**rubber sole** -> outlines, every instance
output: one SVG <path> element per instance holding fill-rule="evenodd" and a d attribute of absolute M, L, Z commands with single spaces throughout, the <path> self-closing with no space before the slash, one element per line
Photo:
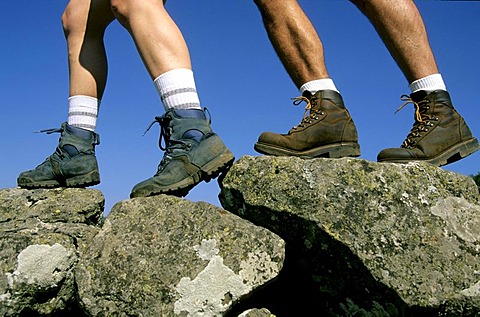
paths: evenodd
<path fill-rule="evenodd" d="M 419 161 L 426 162 L 439 167 L 447 165 L 457 161 L 466 157 L 474 153 L 480 149 L 480 146 L 476 138 L 473 138 L 456 144 L 450 147 L 436 156 L 432 158 L 426 159 L 394 159 L 396 158 L 378 160 L 378 162 L 399 163 L 408 163 L 414 161 Z"/>
<path fill-rule="evenodd" d="M 187 195 L 191 189 L 201 182 L 203 181 L 208 182 L 229 170 L 235 159 L 232 153 L 227 148 L 222 154 L 218 155 L 213 159 L 202 166 L 197 172 L 182 180 L 161 189 L 146 191 L 139 191 L 130 193 L 130 198 L 154 196 L 161 194 L 166 194 L 179 197 L 183 197 Z"/>
<path fill-rule="evenodd" d="M 331 158 L 352 157 L 356 157 L 360 156 L 360 147 L 358 143 L 352 142 L 336 143 L 322 146 L 311 149 L 304 151 L 296 151 L 291 149 L 280 147 L 275 146 L 267 143 L 257 142 L 254 146 L 254 148 L 257 152 L 268 155 L 281 156 L 292 156 L 308 158 L 315 158 L 320 157 Z"/>
<path fill-rule="evenodd" d="M 92 171 L 92 172 L 82 175 L 75 176 L 70 178 L 39 181 L 33 181 L 26 179 L 19 178 L 17 181 L 18 186 L 22 188 L 28 189 L 51 188 L 66 187 L 71 188 L 82 188 L 97 185 L 100 183 L 100 176 L 98 171 Z"/>

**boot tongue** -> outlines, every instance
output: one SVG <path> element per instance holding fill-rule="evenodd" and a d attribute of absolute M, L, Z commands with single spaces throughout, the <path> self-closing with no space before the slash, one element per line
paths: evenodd
<path fill-rule="evenodd" d="M 307 114 L 309 115 L 311 114 L 313 109 L 316 108 L 318 108 L 319 104 L 320 103 L 313 102 L 312 104 L 312 97 L 315 95 L 310 92 L 310 91 L 307 90 L 302 93 L 302 97 L 307 98 L 302 100 L 301 97 L 295 98 L 296 99 L 302 101 L 308 102 L 309 105 L 307 105 L 306 110 L 308 110 L 308 112 L 306 112 L 306 116 Z"/>
<path fill-rule="evenodd" d="M 424 99 L 428 94 L 427 92 L 423 90 L 418 90 L 420 91 L 415 92 L 410 95 L 410 97 L 414 102 L 418 102 Z"/>
<path fill-rule="evenodd" d="M 200 109 L 175 109 L 171 110 L 177 118 L 184 119 L 196 119 L 201 120 L 206 122 L 207 118 L 204 111 Z M 172 137 L 181 140 L 193 140 L 199 142 L 204 138 L 204 134 L 197 126 L 190 124 L 187 125 L 191 127 L 188 129 L 182 133 L 181 133 L 182 129 L 179 129 L 176 136 Z M 173 130 L 176 131 L 175 127 Z M 178 134 L 179 131 L 181 134 Z"/>
<path fill-rule="evenodd" d="M 310 99 L 313 95 L 310 91 L 306 90 L 302 93 L 303 98 L 304 97 Z"/>
<path fill-rule="evenodd" d="M 181 118 L 189 118 L 202 119 L 206 119 L 206 117 L 204 111 L 200 109 L 176 109 L 174 111 L 177 116 Z"/>
<path fill-rule="evenodd" d="M 70 124 L 65 124 L 65 130 L 72 135 L 74 135 L 80 138 L 85 140 L 89 140 L 93 138 L 94 133 L 88 130 L 69 125 Z M 72 144 L 64 144 L 62 148 L 68 153 L 70 157 L 73 157 L 79 154 L 79 150 Z"/>
<path fill-rule="evenodd" d="M 83 139 L 84 139 L 88 140 L 92 138 L 93 132 L 80 128 L 66 124 L 65 127 L 68 132 Z"/>

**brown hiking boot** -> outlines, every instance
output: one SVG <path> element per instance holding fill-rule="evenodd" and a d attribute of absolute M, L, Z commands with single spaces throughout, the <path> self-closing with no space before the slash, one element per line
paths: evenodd
<path fill-rule="evenodd" d="M 416 92 L 408 96 L 406 95 L 402 96 L 402 100 L 406 101 L 399 109 L 409 103 L 413 103 L 415 110 L 414 124 L 410 132 L 400 148 L 388 148 L 381 151 L 376 159 L 380 162 L 385 162 L 406 163 L 412 161 L 425 161 L 434 165 L 439 166 L 446 165 L 461 159 L 475 152 L 480 148 L 477 139 L 473 137 L 471 132 L 464 120 L 456 111 L 453 106 L 448 92 L 442 90 L 438 90 L 428 94 L 423 91 Z"/>
<path fill-rule="evenodd" d="M 294 104 L 298 105 L 302 100 L 307 102 L 304 118 L 300 124 L 294 127 L 286 134 L 279 134 L 268 132 L 262 133 L 254 147 L 256 151 L 263 154 L 280 156 L 317 157 L 328 157 L 332 158 L 347 157 L 355 157 L 360 156 L 357 131 L 353 121 L 348 111 L 345 107 L 341 95 L 335 91 L 329 90 L 322 90 L 313 95 L 299 97 L 295 98 Z"/>

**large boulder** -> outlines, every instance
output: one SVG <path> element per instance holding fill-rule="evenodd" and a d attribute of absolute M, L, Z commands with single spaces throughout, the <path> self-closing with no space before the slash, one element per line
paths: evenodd
<path fill-rule="evenodd" d="M 0 194 L 0 316 L 54 316 L 67 312 L 73 313 L 75 309 L 75 288 L 74 269 L 77 261 L 87 244 L 99 230 L 103 213 L 104 199 L 102 193 L 97 190 L 75 189 L 34 190 L 14 189 L 1 189 Z"/>
<path fill-rule="evenodd" d="M 169 196 L 160 196 L 132 199 L 117 203 L 105 220 L 105 225 L 92 242 L 88 250 L 80 260 L 76 273 L 81 307 L 91 316 L 222 316 L 243 298 L 278 275 L 284 260 L 284 242 L 276 235 L 217 207 L 204 203 L 194 203 L 187 200 Z"/>
<path fill-rule="evenodd" d="M 284 258 L 284 241 L 274 234 L 217 207 L 204 203 L 195 203 L 174 197 L 161 196 L 128 200 L 117 203 L 104 222 L 103 217 L 104 196 L 98 190 L 78 189 L 25 190 L 21 189 L 3 189 L 0 193 L 0 316 L 222 316 L 238 303 L 277 276 L 282 267 Z"/>
<path fill-rule="evenodd" d="M 374 163 L 359 159 L 313 159 L 262 157 L 242 157 L 222 180 L 221 202 L 228 211 L 211 205 L 163 195 L 122 201 L 116 204 L 106 219 L 102 219 L 104 200 L 100 191 L 89 189 L 63 189 L 40 190 L 0 189 L 0 316 L 260 316 L 417 316 L 479 316 L 480 309 L 480 210 L 478 189 L 471 178 L 420 163 L 400 164 Z"/>
<path fill-rule="evenodd" d="M 302 315 L 312 311 L 326 315 L 394 316 L 480 316 L 480 210 L 478 189 L 471 178 L 421 163 L 397 164 L 376 163 L 358 159 L 317 159 L 307 160 L 289 157 L 244 157 L 235 163 L 224 179 L 220 199 L 224 208 L 276 233 L 286 241 L 286 256 L 284 268 L 278 279 L 279 283 L 265 294 L 265 306 L 278 316 Z"/>

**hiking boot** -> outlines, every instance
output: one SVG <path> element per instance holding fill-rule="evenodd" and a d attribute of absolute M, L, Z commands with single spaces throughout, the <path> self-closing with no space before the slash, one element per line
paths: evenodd
<path fill-rule="evenodd" d="M 130 197 L 143 197 L 161 194 L 170 194 L 183 197 L 187 194 L 189 190 L 202 181 L 208 182 L 229 168 L 234 161 L 234 157 L 219 137 L 211 128 L 204 111 L 195 109 L 186 110 L 169 110 L 161 117 L 157 117 L 147 130 L 155 123 L 159 122 L 161 129 L 159 145 L 165 153 L 154 176 L 136 185 L 132 190 Z M 162 139 L 164 139 L 165 146 L 162 146 Z"/>
<path fill-rule="evenodd" d="M 415 108 L 414 125 L 400 148 L 388 148 L 381 151 L 376 159 L 380 162 L 385 162 L 406 163 L 412 161 L 424 161 L 432 164 L 438 166 L 446 165 L 461 159 L 473 153 L 479 149 L 479 144 L 476 138 L 473 137 L 471 132 L 464 120 L 456 111 L 453 106 L 448 92 L 442 90 L 438 90 L 428 94 L 424 91 L 415 92 L 409 96 L 403 94 L 402 98 L 405 102 L 397 111 L 404 107 L 407 103 L 413 103 Z"/>
<path fill-rule="evenodd" d="M 95 185 L 100 183 L 100 179 L 97 161 L 95 155 L 95 145 L 99 145 L 99 137 L 96 133 L 70 126 L 65 121 L 59 129 L 53 129 L 41 131 L 49 134 L 57 132 L 61 134 L 58 145 L 54 153 L 48 157 L 45 161 L 34 169 L 21 173 L 17 180 L 18 186 L 26 189 L 64 187 L 85 187 Z"/>
<path fill-rule="evenodd" d="M 301 123 L 293 128 L 286 134 L 278 134 L 270 132 L 263 132 L 254 147 L 256 151 L 263 154 L 280 156 L 317 157 L 327 157 L 331 158 L 348 157 L 355 157 L 360 156 L 360 148 L 358 142 L 357 130 L 340 94 L 335 91 L 329 90 L 325 90 L 316 92 L 313 96 L 308 92 L 304 93 L 304 96 L 294 98 L 294 106 L 303 101 L 307 102 L 304 117 Z"/>

